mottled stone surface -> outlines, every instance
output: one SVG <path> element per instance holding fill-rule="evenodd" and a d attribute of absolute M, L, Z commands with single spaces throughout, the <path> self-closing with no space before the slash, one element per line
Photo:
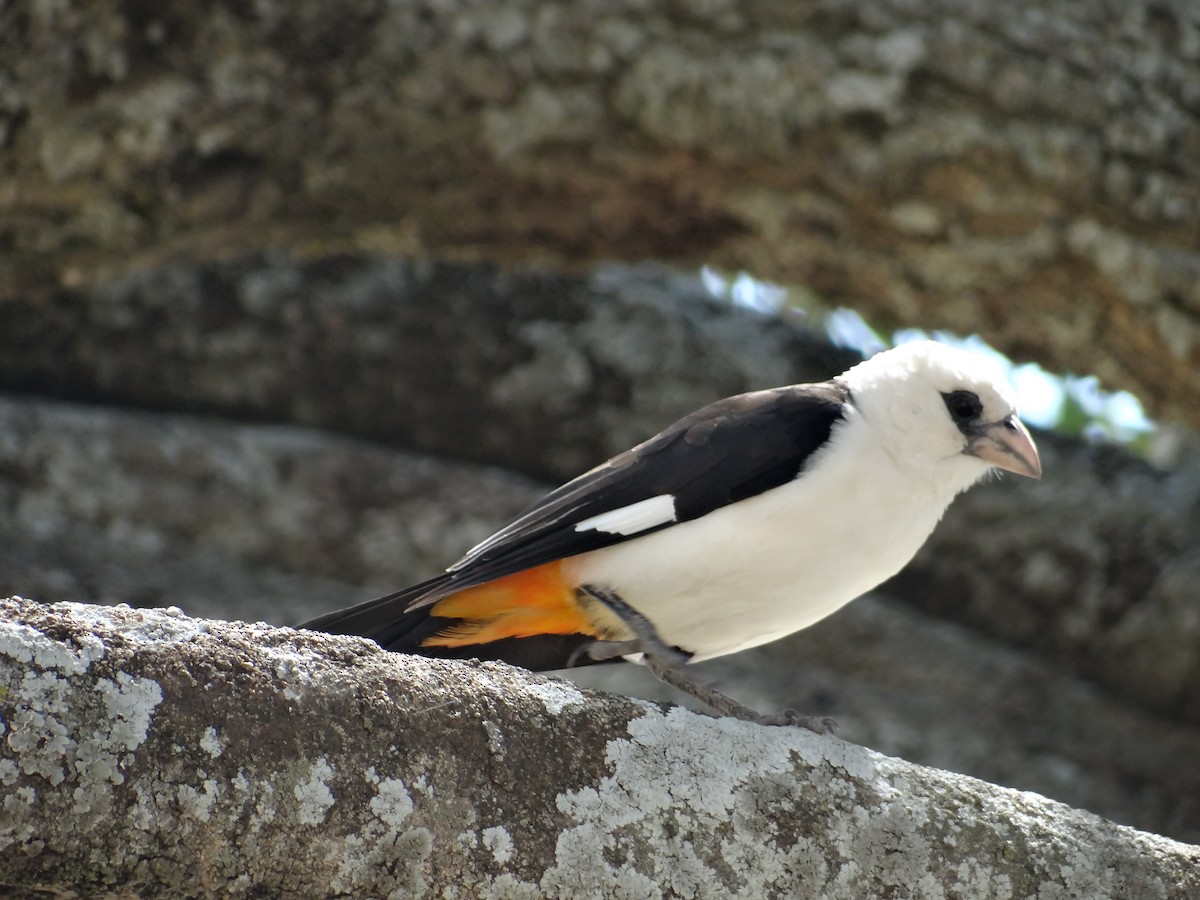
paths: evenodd
<path fill-rule="evenodd" d="M 97 281 L 114 272 L 183 255 L 193 260 L 266 247 L 368 249 L 464 258 L 577 265 L 608 259 L 708 262 L 810 287 L 887 325 L 921 324 L 981 333 L 1015 355 L 1136 389 L 1157 413 L 1177 421 L 1200 422 L 1200 113 L 1200 7 L 1188 0 L 1132 5 L 1103 0 L 917 0 L 739 3 L 469 2 L 212 4 L 184 8 L 75 0 L 7 9 L 0 31 L 0 246 L 0 294 Z"/>
<path fill-rule="evenodd" d="M 1037 797 L 889 758 L 830 737 L 794 729 L 766 728 L 594 695 L 501 665 L 436 662 L 387 654 L 365 641 L 187 618 L 178 613 L 11 600 L 0 602 L 1 780 L 5 786 L 0 884 L 12 889 L 119 893 L 124 896 L 446 896 L 562 897 L 871 896 L 902 890 L 909 896 L 991 898 L 1055 896 L 1186 898 L 1200 889 L 1200 849 L 1125 828 Z"/>
<path fill-rule="evenodd" d="M 14 299 L 4 304 L 4 327 L 0 329 L 0 388 L 88 401 L 313 425 L 365 436 L 448 457 L 496 463 L 552 480 L 569 478 L 655 432 L 676 418 L 717 398 L 751 389 L 832 377 L 860 358 L 783 318 L 759 314 L 714 300 L 695 278 L 656 267 L 604 266 L 581 278 L 532 268 L 524 270 L 360 255 L 310 259 L 276 252 L 234 261 L 146 270 L 85 290 L 61 290 L 48 297 Z"/>

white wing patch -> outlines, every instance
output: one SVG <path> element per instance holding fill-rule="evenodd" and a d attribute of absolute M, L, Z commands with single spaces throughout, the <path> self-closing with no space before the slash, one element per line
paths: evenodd
<path fill-rule="evenodd" d="M 611 534 L 632 535 L 668 523 L 676 521 L 675 500 L 674 495 L 660 495 L 590 517 L 577 523 L 573 529 L 577 532 L 594 530 Z"/>

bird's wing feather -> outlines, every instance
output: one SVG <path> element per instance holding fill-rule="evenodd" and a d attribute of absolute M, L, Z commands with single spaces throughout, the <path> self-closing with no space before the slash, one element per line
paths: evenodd
<path fill-rule="evenodd" d="M 685 417 L 652 438 L 554 490 L 518 518 L 473 549 L 441 577 L 429 583 L 430 589 L 413 597 L 409 609 L 424 607 L 454 592 L 551 561 L 604 547 L 702 516 L 722 506 L 757 495 L 797 477 L 813 453 L 826 443 L 834 426 L 842 418 L 849 391 L 837 381 L 754 392 L 720 400 Z M 628 516 L 615 512 L 654 498 L 672 497 L 671 504 L 648 504 L 641 513 Z"/>

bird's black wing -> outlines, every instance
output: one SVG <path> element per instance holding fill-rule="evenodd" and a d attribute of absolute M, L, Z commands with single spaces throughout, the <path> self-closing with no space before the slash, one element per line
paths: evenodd
<path fill-rule="evenodd" d="M 702 516 L 718 508 L 756 495 L 796 478 L 814 452 L 826 443 L 835 424 L 842 419 L 849 392 L 836 382 L 786 387 L 734 396 L 709 405 L 685 417 L 652 438 L 559 487 L 452 566 L 445 581 L 439 579 L 414 605 L 431 603 L 452 592 L 558 559 L 601 548 Z M 576 526 L 589 518 L 666 494 L 674 498 L 675 518 L 628 534 L 594 529 L 576 530 Z"/>

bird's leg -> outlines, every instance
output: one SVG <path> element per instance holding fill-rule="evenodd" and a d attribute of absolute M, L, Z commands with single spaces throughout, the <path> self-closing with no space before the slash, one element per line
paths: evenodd
<path fill-rule="evenodd" d="M 802 727 L 817 733 L 836 733 L 837 724 L 831 717 L 801 716 L 790 710 L 774 715 L 761 714 L 716 689 L 685 674 L 683 670 L 691 655 L 666 643 L 649 620 L 631 607 L 617 594 L 584 584 L 581 590 L 613 612 L 634 635 L 634 639 L 622 641 L 593 641 L 578 648 L 569 661 L 569 665 L 574 665 L 582 653 L 599 662 L 640 652 L 647 669 L 661 681 L 694 698 L 721 715 L 765 725 L 785 725 Z"/>
<path fill-rule="evenodd" d="M 601 590 L 590 585 L 583 585 L 580 590 L 602 604 L 617 616 L 634 635 L 634 639 L 622 641 L 598 640 L 587 643 L 576 649 L 569 660 L 568 666 L 574 665 L 583 654 L 596 661 L 604 661 L 641 652 L 644 657 L 654 656 L 680 668 L 688 662 L 690 655 L 662 640 L 651 622 L 643 615 L 631 607 L 617 594 Z"/>

